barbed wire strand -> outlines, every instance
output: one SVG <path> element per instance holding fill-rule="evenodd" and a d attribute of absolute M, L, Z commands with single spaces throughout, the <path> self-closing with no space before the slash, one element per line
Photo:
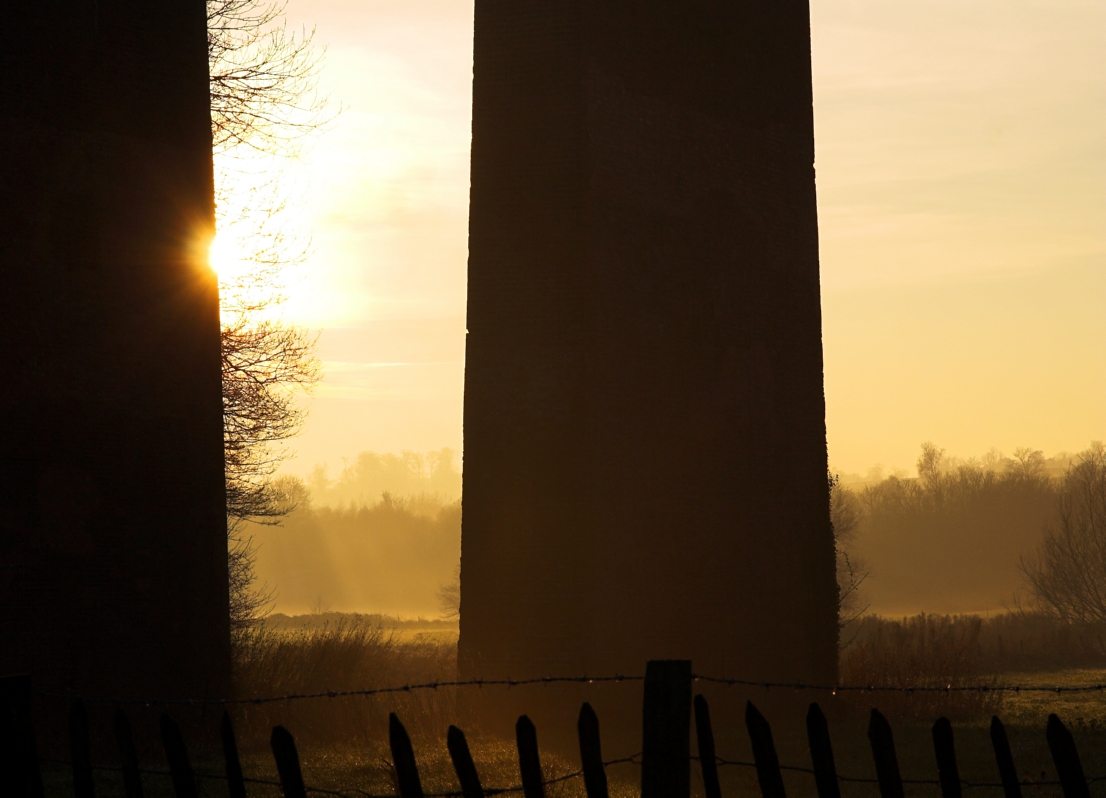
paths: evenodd
<path fill-rule="evenodd" d="M 722 684 L 729 686 L 747 686 L 767 689 L 774 688 L 830 692 L 901 692 L 910 693 L 1005 692 L 1052 693 L 1059 694 L 1066 693 L 1101 692 L 1106 690 L 1106 683 L 1097 683 L 1077 685 L 1017 685 L 999 684 L 957 685 L 948 684 L 942 685 L 851 685 L 847 684 L 823 685 L 798 682 L 781 682 L 759 681 L 693 674 L 693 680 Z"/>
<path fill-rule="evenodd" d="M 525 679 L 477 679 L 427 682 L 386 687 L 323 691 L 248 698 L 142 698 L 90 696 L 67 692 L 35 691 L 41 697 L 104 703 L 156 706 L 256 705 L 306 699 L 360 697 L 459 687 L 508 687 L 572 683 L 581 684 L 639 682 L 645 679 L 639 675 L 614 675 L 610 676 L 554 676 Z M 957 685 L 851 685 L 847 684 L 823 685 L 798 682 L 761 681 L 693 674 L 694 681 L 735 686 L 835 693 L 839 692 L 954 693 L 972 692 L 993 693 L 1048 693 L 1053 694 L 1099 692 L 1106 691 L 1106 683 L 1074 685 L 1009 685 L 1005 684 Z"/>
<path fill-rule="evenodd" d="M 275 696 L 244 698 L 185 698 L 181 699 L 87 696 L 74 693 L 59 693 L 44 691 L 36 691 L 36 695 L 43 697 L 106 703 L 154 706 L 174 705 L 193 706 L 218 705 L 255 705 L 305 699 L 354 697 L 401 693 L 455 687 L 486 687 L 503 686 L 508 688 L 531 685 L 545 685 L 561 683 L 590 683 L 644 681 L 644 676 L 615 675 L 598 677 L 580 676 L 552 677 L 541 677 L 526 679 L 480 679 L 430 682 L 378 688 L 366 688 L 347 690 L 328 690 L 309 693 L 294 693 Z"/>

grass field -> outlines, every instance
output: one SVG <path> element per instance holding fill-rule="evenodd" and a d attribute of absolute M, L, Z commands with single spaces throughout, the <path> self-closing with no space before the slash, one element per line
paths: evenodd
<path fill-rule="evenodd" d="M 1106 775 L 1106 696 L 1100 693 L 1062 694 L 1008 694 L 999 712 L 1006 724 L 1020 777 L 1044 782 L 1056 779 L 1043 728 L 1049 712 L 1058 712 L 1073 731 L 1087 776 Z M 311 743 L 308 734 L 298 735 L 304 779 L 308 785 L 351 795 L 395 795 L 386 732 L 375 723 L 375 733 L 362 735 L 356 740 Z M 832 736 L 839 774 L 856 778 L 875 778 L 867 734 L 867 693 L 830 712 Z M 520 784 L 514 740 L 483 733 L 478 726 L 468 727 L 470 746 L 484 787 L 508 787 Z M 998 782 L 988 731 L 989 715 L 954 722 L 960 774 L 968 782 Z M 459 790 L 445 744 L 445 717 L 436 724 L 428 724 L 412 735 L 424 788 L 428 794 Z M 905 779 L 936 779 L 936 772 L 929 723 L 910 718 L 892 718 L 900 768 Z M 809 754 L 801 728 L 802 700 L 789 709 L 791 724 L 767 712 L 772 722 L 781 764 L 809 767 Z M 752 752 L 739 715 L 715 716 L 718 756 L 728 760 L 752 761 Z M 1030 674 L 1012 673 L 1001 676 L 1004 683 L 1068 686 L 1106 681 L 1106 670 L 1081 670 Z M 247 777 L 275 782 L 278 776 L 270 753 L 255 739 L 242 754 Z M 755 772 L 748 767 L 722 766 L 723 795 L 759 796 Z M 640 770 L 636 764 L 622 764 L 608 769 L 612 798 L 637 795 Z M 542 759 L 547 779 L 572 774 L 580 767 L 574 752 L 543 748 Z M 815 795 L 813 780 L 808 774 L 785 771 L 785 783 L 790 796 Z M 48 772 L 49 795 L 73 795 L 68 772 L 55 768 Z M 119 774 L 103 773 L 97 779 L 97 796 L 123 796 Z M 548 796 L 584 796 L 582 779 L 574 778 L 549 787 Z M 173 795 L 167 777 L 146 776 L 146 794 L 152 798 Z M 845 783 L 841 794 L 858 798 L 875 798 L 879 792 L 874 784 Z M 222 773 L 221 759 L 198 752 L 195 764 L 197 772 Z M 219 781 L 199 781 L 201 796 L 226 796 L 226 786 Z M 1061 796 L 1059 787 L 1045 784 L 1025 787 L 1025 796 Z M 907 796 L 940 796 L 937 785 L 907 784 Z M 279 788 L 248 784 L 250 796 L 279 796 Z M 966 796 L 1001 796 L 1001 789 L 983 787 L 966 790 Z M 692 795 L 703 795 L 698 764 L 692 763 Z M 1091 784 L 1092 796 L 1106 795 L 1106 782 Z M 335 714 L 347 698 L 326 704 Z M 606 759 L 619 757 L 625 752 L 604 749 Z M 372 712 L 382 720 L 387 707 L 380 705 Z M 150 761 L 147 767 L 164 769 L 164 763 Z"/>
<path fill-rule="evenodd" d="M 1061 687 L 1060 693 L 989 693 L 984 701 L 961 694 L 844 693 L 821 699 L 828 715 L 839 775 L 870 780 L 875 774 L 866 732 L 870 707 L 877 706 L 891 719 L 902 776 L 907 779 L 933 780 L 937 777 L 930 726 L 942 714 L 952 719 L 962 779 L 974 783 L 999 781 L 987 729 L 993 712 L 1006 724 L 1019 774 L 1023 780 L 1045 782 L 1056 779 L 1044 732 L 1048 714 L 1055 711 L 1072 729 L 1087 776 L 1106 776 L 1106 692 L 1066 693 L 1061 688 L 1106 682 L 1106 669 L 1064 668 L 986 672 L 969 656 L 978 644 L 974 625 L 932 617 L 880 628 L 856 649 L 841 675 L 861 684 L 1013 684 Z M 459 788 L 445 745 L 446 729 L 452 722 L 465 730 L 484 787 L 512 787 L 520 784 L 515 747 L 507 724 L 486 722 L 482 712 L 495 693 L 489 688 L 468 687 L 357 697 L 239 705 L 233 713 L 247 777 L 276 782 L 277 772 L 267 744 L 272 725 L 283 724 L 296 735 L 306 784 L 350 795 L 395 795 L 387 733 L 387 713 L 395 710 L 408 726 L 426 793 L 452 792 Z M 241 697 L 350 689 L 455 679 L 456 625 L 432 620 L 385 624 L 376 618 L 319 618 L 280 620 L 241 643 L 235 663 Z M 802 721 L 810 695 L 777 691 L 751 694 L 772 725 L 781 764 L 803 767 L 810 765 Z M 742 718 L 743 697 L 699 683 L 711 702 L 719 757 L 749 763 L 753 756 Z M 575 774 L 579 767 L 570 717 L 559 730 L 537 723 L 546 778 Z M 724 796 L 759 796 L 754 769 L 732 765 L 720 767 Z M 189 738 L 196 772 L 222 774 L 223 764 L 212 736 L 203 745 L 195 724 Z M 638 795 L 639 765 L 628 763 L 608 768 L 611 798 Z M 641 746 L 632 713 L 629 734 L 612 740 L 611 725 L 603 726 L 604 755 L 609 761 L 636 752 Z M 68 769 L 47 766 L 45 773 L 49 796 L 74 794 Z M 785 783 L 790 797 L 815 795 L 811 775 L 785 770 Z M 120 774 L 104 771 L 97 775 L 97 796 L 123 796 Z M 145 794 L 153 798 L 173 795 L 168 777 L 149 775 L 144 778 Z M 584 796 L 582 778 L 573 778 L 548 787 L 547 796 Z M 115 764 L 118 757 L 109 733 L 103 730 L 93 761 Z M 843 783 L 845 798 L 875 798 L 879 791 L 873 783 Z M 906 784 L 910 798 L 937 798 L 941 793 L 936 784 Z M 157 745 L 146 745 L 142 765 L 158 771 L 166 767 Z M 1036 784 L 1024 787 L 1025 798 L 1061 795 L 1057 785 Z M 198 792 L 204 796 L 227 796 L 224 782 L 200 779 Z M 1002 796 L 1001 788 L 968 788 L 964 798 Z M 280 796 L 279 787 L 249 784 L 250 796 Z M 156 713 L 145 719 L 147 743 L 156 742 Z M 692 795 L 703 795 L 698 764 L 692 763 Z M 1090 785 L 1093 796 L 1106 796 L 1106 780 Z M 515 692 L 526 712 L 528 697 L 539 693 Z M 627 683 L 601 687 L 612 691 L 636 689 Z M 64 712 L 55 715 L 55 725 L 64 730 Z"/>

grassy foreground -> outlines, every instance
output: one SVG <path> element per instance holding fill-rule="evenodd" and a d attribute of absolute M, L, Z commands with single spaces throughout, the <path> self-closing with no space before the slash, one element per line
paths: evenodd
<path fill-rule="evenodd" d="M 306 785 L 350 795 L 395 795 L 387 728 L 388 712 L 396 711 L 410 731 L 426 793 L 453 792 L 459 788 L 445 744 L 446 729 L 452 722 L 465 730 L 484 787 L 511 787 L 520 784 L 515 745 L 509 736 L 490 733 L 480 711 L 490 692 L 476 688 L 446 688 L 409 693 L 240 705 L 232 709 L 247 778 L 278 781 L 267 739 L 274 724 L 284 725 L 296 736 Z M 874 768 L 866 732 L 869 708 L 877 705 L 892 722 L 901 771 L 905 779 L 937 778 L 930 730 L 933 719 L 943 715 L 953 720 L 961 777 L 970 782 L 998 782 L 987 726 L 993 713 L 1005 721 L 1019 772 L 1024 780 L 1049 781 L 1056 778 L 1043 731 L 1049 712 L 1057 712 L 1073 732 L 1087 776 L 1106 776 L 1106 693 L 926 694 L 856 693 L 820 698 L 829 716 L 839 775 L 874 779 Z M 340 618 L 311 625 L 260 629 L 237 648 L 236 677 L 240 697 L 368 688 L 456 678 L 455 639 L 447 630 L 395 631 L 365 620 Z M 1074 668 L 997 672 L 980 669 L 970 629 L 929 617 L 861 638 L 842 662 L 842 679 L 861 684 L 1008 684 L 1068 686 L 1106 682 L 1106 669 Z M 781 764 L 808 767 L 810 762 L 801 722 L 809 696 L 751 696 L 771 721 Z M 751 762 L 752 753 L 741 713 L 743 699 L 716 703 L 711 699 L 718 755 L 727 760 Z M 550 747 L 539 722 L 543 766 L 547 780 L 577 772 L 580 760 L 572 746 Z M 759 792 L 754 769 L 733 765 L 720 767 L 724 796 L 758 796 Z M 222 774 L 224 765 L 215 740 L 188 737 L 196 772 Z M 630 763 L 609 767 L 610 794 L 614 798 L 638 795 L 640 766 Z M 73 795 L 69 769 L 49 765 L 45 771 L 48 795 Z M 785 782 L 789 796 L 815 795 L 812 776 L 785 770 Z M 115 772 L 97 772 L 97 796 L 124 796 L 121 777 Z M 155 798 L 174 795 L 167 776 L 144 776 L 145 795 Z M 582 778 L 551 784 L 547 796 L 584 796 Z M 160 750 L 148 740 L 140 755 L 143 768 L 166 770 Z M 874 783 L 843 783 L 842 795 L 859 798 L 879 795 Z M 227 796 L 225 782 L 200 779 L 200 796 Z M 115 766 L 118 757 L 113 744 L 100 744 L 93 761 Z M 907 784 L 907 796 L 940 796 L 937 785 Z M 1058 786 L 1036 785 L 1023 788 L 1026 796 L 1061 796 Z M 281 796 L 279 787 L 249 784 L 249 796 Z M 692 763 L 692 794 L 703 795 L 698 763 Z M 966 795 L 1001 796 L 1001 789 L 980 787 L 967 790 Z M 604 735 L 604 754 L 608 760 L 631 752 L 609 749 Z M 1106 781 L 1091 784 L 1092 795 L 1106 795 Z M 624 684 L 603 689 L 626 690 Z"/>

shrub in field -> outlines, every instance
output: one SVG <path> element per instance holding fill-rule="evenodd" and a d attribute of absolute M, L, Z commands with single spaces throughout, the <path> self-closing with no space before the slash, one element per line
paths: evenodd
<path fill-rule="evenodd" d="M 879 687 L 959 687 L 997 684 L 996 676 L 982 668 L 979 643 L 983 626 L 982 618 L 974 616 L 939 616 L 923 614 L 898 621 L 874 617 L 860 619 L 856 637 L 842 656 L 840 664 L 840 679 L 843 684 Z M 1002 693 L 970 691 L 962 692 L 912 692 L 878 691 L 871 694 L 857 693 L 850 699 L 866 706 L 878 705 L 885 713 L 931 720 L 938 716 L 970 717 L 996 713 L 1002 701 Z"/>
<path fill-rule="evenodd" d="M 982 623 L 978 660 L 980 667 L 988 671 L 1055 671 L 1069 669 L 1106 668 L 1106 624 L 1064 622 L 1047 615 L 1025 612 L 1010 612 L 986 619 Z"/>

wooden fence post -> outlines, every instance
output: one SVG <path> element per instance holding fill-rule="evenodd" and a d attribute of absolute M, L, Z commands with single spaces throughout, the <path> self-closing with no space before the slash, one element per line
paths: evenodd
<path fill-rule="evenodd" d="M 884 716 L 876 708 L 871 710 L 868 733 L 876 769 L 881 798 L 904 798 L 903 785 L 897 761 L 891 728 Z"/>
<path fill-rule="evenodd" d="M 516 740 L 519 757 L 520 774 L 525 798 L 544 798 L 544 786 L 535 726 L 527 715 L 521 715 L 516 722 Z"/>
<path fill-rule="evenodd" d="M 938 770 L 939 780 L 943 798 L 961 798 L 962 793 L 961 784 L 956 758 L 953 733 L 950 721 L 944 717 L 940 717 L 934 724 L 931 730 Z"/>
<path fill-rule="evenodd" d="M 113 722 L 117 745 L 119 752 L 125 795 L 129 798 L 143 798 L 141 776 L 139 772 L 137 754 L 133 738 L 132 727 L 126 714 L 121 707 L 117 707 L 113 718 Z"/>
<path fill-rule="evenodd" d="M 78 798 L 94 798 L 95 792 L 93 780 L 87 712 L 82 701 L 76 698 L 70 705 L 68 722 L 70 741 L 71 761 L 74 795 Z"/>
<path fill-rule="evenodd" d="M 41 798 L 44 794 L 32 720 L 32 699 L 31 680 L 27 674 L 0 677 L 0 794 L 10 795 L 14 798 Z"/>
<path fill-rule="evenodd" d="M 401 798 L 423 798 L 423 792 L 411 741 L 403 725 L 394 712 L 389 714 L 389 739 L 396 776 L 398 790 Z"/>
<path fill-rule="evenodd" d="M 644 686 L 641 798 L 690 798 L 690 726 L 691 704 L 691 662 L 687 660 L 651 660 L 647 664 Z"/>
<path fill-rule="evenodd" d="M 168 715 L 162 714 L 160 721 L 160 729 L 164 748 L 171 773 L 172 781 L 177 798 L 197 798 L 197 794 L 194 774 L 188 758 L 187 751 L 182 735 L 178 726 Z"/>
<path fill-rule="evenodd" d="M 447 734 L 447 747 L 461 786 L 463 798 L 484 798 L 483 789 L 463 731 L 454 725 L 450 725 Z"/>
<path fill-rule="evenodd" d="M 299 757 L 293 736 L 285 727 L 278 725 L 273 728 L 271 735 L 270 744 L 277 767 L 282 789 L 286 798 L 306 798 L 306 791 L 304 785 Z"/>
<path fill-rule="evenodd" d="M 225 770 L 230 798 L 246 798 L 246 792 L 242 769 L 232 722 L 229 712 L 225 710 L 220 725 L 220 735 L 224 756 Z"/>
<path fill-rule="evenodd" d="M 810 704 L 806 718 L 806 726 L 816 786 L 819 798 L 840 798 L 840 791 L 827 721 L 819 705 L 815 702 Z"/>
<path fill-rule="evenodd" d="M 1056 714 L 1052 712 L 1049 716 L 1047 724 L 1046 737 L 1058 775 L 1065 798 L 1090 798 L 1089 789 L 1072 735 Z"/>
<path fill-rule="evenodd" d="M 585 702 L 581 708 L 577 724 L 583 774 L 588 798 L 608 798 L 608 785 L 602 758 L 598 718 L 589 703 Z"/>
<path fill-rule="evenodd" d="M 1004 792 L 1004 798 L 1022 798 L 1021 786 L 1017 774 L 1005 728 L 997 716 L 993 716 L 990 727 L 990 735 Z"/>
<path fill-rule="evenodd" d="M 763 798 L 787 798 L 769 723 L 750 701 L 746 702 L 745 723 L 751 740 L 758 780 Z"/>
<path fill-rule="evenodd" d="M 694 709 L 698 752 L 704 787 L 705 798 L 721 798 L 721 791 L 718 773 L 716 751 L 708 704 L 702 694 L 694 696 Z"/>

